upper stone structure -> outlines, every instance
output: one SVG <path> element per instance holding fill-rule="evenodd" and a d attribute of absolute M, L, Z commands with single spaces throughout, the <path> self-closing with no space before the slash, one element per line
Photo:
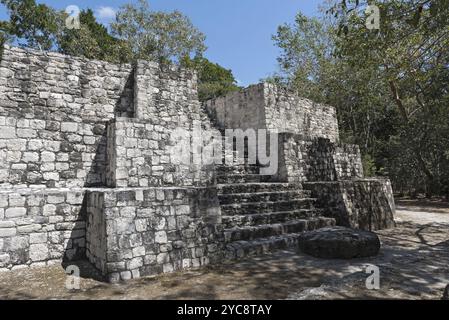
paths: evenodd
<path fill-rule="evenodd" d="M 374 230 L 393 226 L 394 201 L 389 179 L 364 179 L 359 147 L 339 142 L 335 108 L 316 104 L 269 84 L 260 84 L 202 104 L 198 100 L 196 73 L 189 70 L 140 61 L 134 65 L 119 65 L 50 53 L 5 46 L 0 64 L 0 271 L 31 265 L 42 265 L 88 258 L 111 282 L 199 266 L 297 244 L 302 232 L 336 224 Z M 210 141 L 226 129 L 268 129 L 274 132 L 265 148 L 276 155 L 276 171 L 267 175 L 265 163 L 250 161 L 251 142 L 241 152 L 229 138 L 219 137 L 219 149 L 210 148 Z"/>
<path fill-rule="evenodd" d="M 332 142 L 337 142 L 339 138 L 337 117 L 335 108 L 328 106 L 317 104 L 312 101 L 298 96 L 286 90 L 269 83 L 261 83 L 227 95 L 206 102 L 205 105 L 212 117 L 216 119 L 216 125 L 222 128 L 261 129 L 275 130 L 279 132 L 287 132 L 297 134 L 307 139 L 316 138 L 324 138 L 328 139 Z"/>

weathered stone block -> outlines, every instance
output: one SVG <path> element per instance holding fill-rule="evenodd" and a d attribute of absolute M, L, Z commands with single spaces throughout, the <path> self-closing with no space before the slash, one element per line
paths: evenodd
<path fill-rule="evenodd" d="M 48 238 L 47 233 L 31 233 L 30 236 L 30 244 L 39 244 L 46 243 Z"/>
<path fill-rule="evenodd" d="M 373 232 L 358 230 L 342 227 L 332 227 L 304 233 L 300 236 L 299 243 L 300 249 L 306 253 L 316 257 L 325 258 L 337 258 L 346 259 L 366 257 L 377 255 L 380 249 L 381 244 L 377 235 Z"/>
<path fill-rule="evenodd" d="M 32 129 L 17 129 L 17 136 L 20 138 L 33 138 L 37 137 L 37 133 L 36 130 Z"/>
<path fill-rule="evenodd" d="M 0 254 L 0 267 L 3 268 L 7 266 L 10 261 L 10 255 L 8 254 Z"/>
<path fill-rule="evenodd" d="M 164 244 L 167 243 L 168 239 L 167 238 L 167 233 L 164 231 L 159 231 L 155 233 L 155 242 L 160 244 Z"/>
<path fill-rule="evenodd" d="M 16 138 L 16 131 L 15 127 L 4 126 L 0 126 L 0 139 L 11 139 Z"/>
<path fill-rule="evenodd" d="M 16 235 L 17 231 L 15 228 L 0 228 L 0 237 L 11 237 Z"/>
<path fill-rule="evenodd" d="M 30 251 L 29 255 L 31 260 L 34 261 L 44 261 L 48 259 L 49 257 L 49 252 L 48 248 L 46 244 L 31 244 L 29 249 Z"/>
<path fill-rule="evenodd" d="M 25 216 L 27 212 L 26 208 L 7 208 L 5 212 L 5 217 L 8 218 L 13 218 Z"/>
<path fill-rule="evenodd" d="M 22 157 L 22 161 L 27 162 L 39 162 L 39 154 L 36 152 L 24 152 Z"/>
<path fill-rule="evenodd" d="M 26 225 L 17 227 L 17 232 L 22 234 L 35 232 L 40 230 L 43 227 L 39 224 L 28 224 L 30 225 Z"/>

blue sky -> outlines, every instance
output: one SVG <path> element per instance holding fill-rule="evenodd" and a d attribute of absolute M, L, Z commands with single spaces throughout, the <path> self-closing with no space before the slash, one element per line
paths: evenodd
<path fill-rule="evenodd" d="M 276 58 L 279 52 L 270 37 L 276 32 L 277 26 L 286 22 L 292 22 L 296 13 L 300 11 L 309 16 L 318 14 L 318 5 L 323 1 L 317 0 L 150 0 L 150 6 L 153 10 L 168 11 L 179 10 L 189 17 L 192 21 L 207 37 L 206 42 L 208 49 L 205 56 L 212 61 L 216 62 L 225 67 L 233 70 L 234 75 L 241 85 L 247 85 L 259 82 L 259 80 L 271 74 L 277 70 Z M 133 0 L 38 0 L 37 2 L 46 4 L 59 9 L 63 9 L 70 5 L 76 5 L 81 9 L 90 7 L 95 11 L 99 20 L 107 24 L 114 12 L 123 4 Z M 4 8 L 0 6 L 0 19 L 5 19 L 7 16 Z"/>

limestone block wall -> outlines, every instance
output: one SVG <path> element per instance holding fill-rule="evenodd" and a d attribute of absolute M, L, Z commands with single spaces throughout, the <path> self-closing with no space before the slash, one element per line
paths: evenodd
<path fill-rule="evenodd" d="M 104 212 L 104 192 L 101 190 L 95 190 L 91 192 L 87 192 L 85 201 L 87 214 L 86 219 L 86 257 L 98 270 L 103 271 L 107 269 L 105 263 L 107 260 L 107 248 L 106 221 L 103 216 Z"/>
<path fill-rule="evenodd" d="M 262 129 L 266 128 L 264 92 L 264 85 L 253 85 L 239 91 L 232 92 L 222 97 L 220 97 L 205 102 L 204 104 L 207 111 L 214 122 L 220 129 L 240 129 L 245 130 L 249 128 L 252 129 Z"/>
<path fill-rule="evenodd" d="M 29 50 L 5 46 L 0 64 L 0 186 L 27 186 L 68 187 L 99 186 L 105 184 L 106 152 L 106 122 L 118 115 L 133 116 L 134 82 L 133 69 L 131 65 L 116 65 L 105 62 L 95 61 L 48 52 Z"/>
<path fill-rule="evenodd" d="M 203 265 L 222 259 L 224 242 L 220 210 L 215 182 L 215 169 L 210 148 L 210 140 L 197 139 L 218 135 L 203 107 L 213 116 L 219 128 L 270 129 L 281 131 L 278 181 L 298 182 L 324 180 L 323 185 L 310 184 L 328 215 L 336 216 L 342 224 L 374 228 L 386 226 L 376 218 L 389 219 L 388 205 L 392 208 L 391 190 L 386 183 L 349 182 L 345 180 L 363 176 L 358 147 L 338 144 L 338 131 L 334 108 L 318 105 L 266 84 L 257 85 L 201 105 L 197 98 L 197 78 L 195 72 L 150 62 L 139 61 L 135 66 L 118 65 L 32 50 L 25 50 L 6 46 L 0 65 L 0 270 L 36 265 L 41 265 L 87 257 L 111 282 Z M 381 191 L 374 208 L 367 205 L 367 198 L 374 186 Z"/>
<path fill-rule="evenodd" d="M 395 209 L 395 205 L 390 180 L 379 178 L 377 179 L 359 179 L 327 182 L 323 181 L 317 182 L 308 182 L 303 184 L 304 188 L 312 190 L 312 197 L 318 198 L 317 205 L 324 210 L 324 215 L 330 217 L 335 218 L 338 225 L 367 230 L 378 230 L 395 227 L 394 219 Z"/>
<path fill-rule="evenodd" d="M 106 166 L 106 147 L 105 124 L 84 123 L 9 117 L 0 116 L 0 187 L 25 186 L 72 187 L 95 186 L 104 185 L 104 174 Z"/>
<path fill-rule="evenodd" d="M 183 269 L 207 264 L 220 258 L 221 247 L 222 243 L 220 211 L 215 189 L 189 188 L 130 188 L 126 189 L 112 189 L 93 192 L 89 208 L 87 231 L 87 255 L 90 261 L 99 267 L 107 278 L 112 282 Z M 105 234 L 103 238 L 96 236 L 100 234 Z"/>
<path fill-rule="evenodd" d="M 344 180 L 363 177 L 363 169 L 359 147 L 355 145 L 341 144 L 336 144 L 331 142 L 327 139 L 319 138 L 308 140 L 297 134 L 285 133 L 279 134 L 278 152 L 279 156 L 279 163 L 278 180 L 292 182 L 321 181 L 331 181 Z"/>
<path fill-rule="evenodd" d="M 109 63 L 68 56 L 56 53 L 5 46 L 0 63 L 0 115 L 25 119 L 43 119 L 57 121 L 80 122 L 104 122 L 113 118 L 117 114 L 121 116 L 133 116 L 133 69 L 131 65 L 117 65 Z"/>
<path fill-rule="evenodd" d="M 85 255 L 85 235 L 86 225 L 85 221 L 84 190 L 68 189 L 44 189 L 40 190 L 26 189 L 18 189 L 13 192 L 4 190 L 0 192 L 0 270 L 22 267 L 30 265 L 35 266 L 61 262 L 63 259 L 67 260 L 80 259 Z"/>
<path fill-rule="evenodd" d="M 336 112 L 334 107 L 324 105 L 316 103 L 308 99 L 302 98 L 292 92 L 275 85 L 267 83 L 263 84 L 264 88 L 265 113 L 267 129 L 276 130 L 280 132 L 288 132 L 301 135 L 305 138 L 326 138 L 333 142 L 337 142 L 339 138 L 338 124 Z"/>
<path fill-rule="evenodd" d="M 219 127 L 233 129 L 239 128 L 244 129 L 250 128 L 255 129 L 268 129 L 280 132 L 288 132 L 301 135 L 306 139 L 319 137 L 328 139 L 332 142 L 339 141 L 338 125 L 335 108 L 315 103 L 310 100 L 302 98 L 295 94 L 287 91 L 274 85 L 266 83 L 251 86 L 243 90 L 236 92 L 205 102 L 205 106 L 211 116 Z"/>
<path fill-rule="evenodd" d="M 143 61 L 138 61 L 135 68 L 134 81 L 135 85 L 134 98 L 135 118 L 146 121 L 147 123 L 161 126 L 169 130 L 173 130 L 180 127 L 190 128 L 193 120 L 201 120 L 200 104 L 198 100 L 197 81 L 197 76 L 195 72 L 182 68 L 171 66 L 165 66 L 153 62 Z"/>
<path fill-rule="evenodd" d="M 110 124 L 108 132 L 109 151 L 108 186 L 121 187 L 175 186 L 199 186 L 214 185 L 215 169 L 212 162 L 194 161 L 193 154 L 194 148 L 200 148 L 188 136 L 192 134 L 191 130 L 184 130 L 180 133 L 183 139 L 187 136 L 187 143 L 180 148 L 176 129 L 172 131 L 162 125 L 147 123 L 149 121 L 123 118 L 119 118 Z"/>
<path fill-rule="evenodd" d="M 186 166 L 174 161 L 177 153 L 170 150 L 170 134 L 181 128 L 191 132 L 198 123 L 201 130 L 211 130 L 211 125 L 197 98 L 196 77 L 194 72 L 141 61 L 136 66 L 118 65 L 32 50 L 6 47 L 0 64 L 0 191 L 0 270 L 80 258 L 85 254 L 85 242 L 89 243 L 88 257 L 101 271 L 110 270 L 106 263 L 118 261 L 106 255 L 118 247 L 107 247 L 116 241 L 110 241 L 114 218 L 106 219 L 105 212 L 115 211 L 115 205 L 107 199 L 116 196 L 118 207 L 127 206 L 123 213 L 133 208 L 141 215 L 139 223 L 169 212 L 173 217 L 159 218 L 167 223 L 156 230 L 167 233 L 166 243 L 157 237 L 159 245 L 152 252 L 156 255 L 163 253 L 170 256 L 143 265 L 148 269 L 138 271 L 144 274 L 150 269 L 166 271 L 184 266 L 205 264 L 216 249 L 210 239 L 215 232 L 209 226 L 219 225 L 220 212 L 214 192 L 192 188 L 173 191 L 165 186 L 202 185 L 213 184 L 213 165 Z M 139 192 L 120 189 L 91 189 L 83 187 L 106 187 L 137 187 L 162 186 L 158 191 Z M 130 270 L 135 277 L 136 269 L 125 259 L 125 268 L 119 277 L 126 278 Z M 145 241 L 155 237 L 156 225 L 148 224 Z M 135 237 L 143 237 L 142 230 L 138 228 Z M 122 235 L 121 240 L 129 238 L 118 229 L 117 234 Z M 141 248 L 131 248 L 141 253 Z M 90 225 L 86 234 L 86 222 Z"/>
<path fill-rule="evenodd" d="M 334 159 L 335 167 L 337 174 L 337 180 L 343 180 L 356 178 L 364 178 L 364 171 L 362 162 L 360 149 L 358 145 L 350 144 L 345 144 L 341 143 L 335 148 Z"/>

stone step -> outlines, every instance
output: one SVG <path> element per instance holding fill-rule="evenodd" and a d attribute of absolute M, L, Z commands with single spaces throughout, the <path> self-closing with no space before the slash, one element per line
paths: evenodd
<path fill-rule="evenodd" d="M 310 192 L 308 192 L 301 190 L 292 190 L 290 191 L 282 191 L 266 192 L 244 193 L 218 194 L 218 198 L 221 205 L 234 204 L 252 203 L 261 202 L 272 202 L 294 200 L 306 198 L 310 196 Z"/>
<path fill-rule="evenodd" d="M 304 219 L 299 219 L 283 223 L 259 225 L 255 226 L 237 227 L 224 230 L 224 236 L 227 243 L 244 240 L 252 240 L 291 233 L 296 233 L 313 230 L 334 224 L 335 220 L 331 218 L 319 217 L 314 218 Z"/>
<path fill-rule="evenodd" d="M 222 158 L 222 163 L 218 165 L 230 168 L 224 173 L 231 173 L 233 172 L 232 168 L 235 167 L 239 167 L 244 166 L 248 168 L 251 166 L 255 166 L 253 173 L 259 173 L 259 167 L 261 167 L 257 165 L 252 162 L 250 163 L 248 159 L 242 157 L 234 152 L 230 153 L 227 151 L 223 153 Z M 233 170 L 239 172 L 243 170 Z M 250 173 L 252 172 L 247 172 Z"/>
<path fill-rule="evenodd" d="M 238 152 L 236 151 L 232 151 L 228 149 L 223 149 L 222 156 L 222 161 L 223 165 L 230 166 L 240 165 L 244 164 L 248 165 L 248 161 L 244 157 L 240 156 Z"/>
<path fill-rule="evenodd" d="M 315 198 L 302 198 L 304 199 L 299 199 L 283 201 L 260 202 L 248 203 L 233 204 L 221 205 L 221 211 L 223 216 L 230 215 L 247 215 L 265 213 L 287 211 L 297 210 L 302 209 L 314 209 Z"/>
<path fill-rule="evenodd" d="M 246 257 L 259 255 L 266 254 L 273 251 L 277 250 L 290 248 L 298 246 L 300 233 L 294 234 L 285 234 L 280 236 L 276 236 L 249 241 L 239 241 L 228 244 L 225 248 L 225 254 L 226 260 L 233 260 L 240 259 Z"/>
<path fill-rule="evenodd" d="M 216 166 L 216 170 L 218 174 L 222 175 L 231 174 L 259 174 L 259 166 L 255 164 L 237 164 L 233 165 L 220 165 Z"/>
<path fill-rule="evenodd" d="M 261 176 L 257 174 L 229 174 L 225 175 L 217 175 L 217 183 L 220 184 L 230 184 L 243 183 L 260 182 L 261 180 Z"/>
<path fill-rule="evenodd" d="M 225 228 L 229 228 L 251 226 L 261 225 L 268 224 L 281 223 L 295 220 L 300 219 L 307 219 L 317 217 L 321 214 L 321 210 L 313 209 L 300 209 L 300 210 L 277 212 L 264 213 L 258 214 L 248 215 L 244 215 L 222 216 L 222 222 Z"/>
<path fill-rule="evenodd" d="M 221 184 L 217 185 L 218 193 L 220 194 L 243 193 L 265 192 L 276 191 L 287 191 L 302 190 L 311 195 L 311 190 L 303 190 L 303 189 L 301 184 L 285 183 L 239 183 L 237 184 Z"/>

